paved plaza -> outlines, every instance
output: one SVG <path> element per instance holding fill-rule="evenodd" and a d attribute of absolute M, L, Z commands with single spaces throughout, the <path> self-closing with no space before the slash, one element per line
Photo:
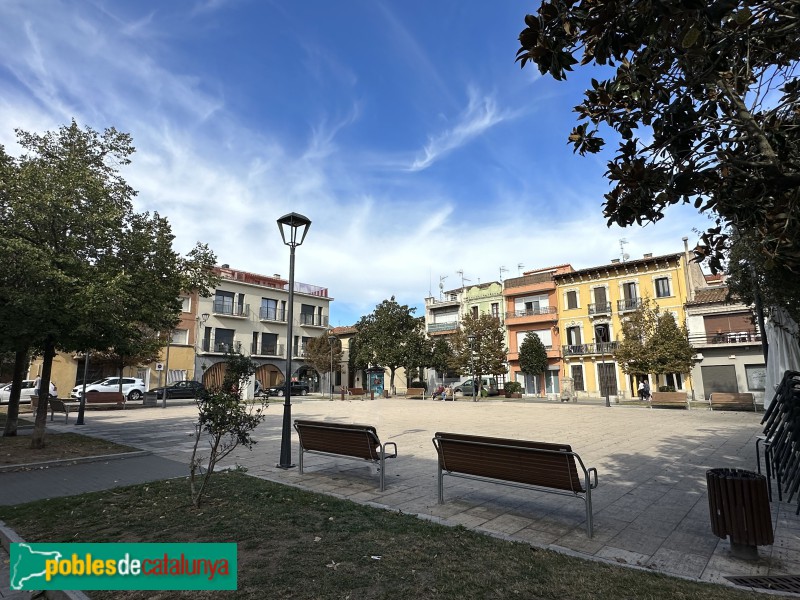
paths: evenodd
<path fill-rule="evenodd" d="M 758 549 L 762 559 L 752 563 L 730 557 L 728 544 L 711 533 L 705 477 L 708 468 L 725 467 L 756 470 L 755 441 L 760 431 L 761 414 L 699 410 L 664 410 L 594 404 L 486 401 L 435 402 L 430 400 L 382 399 L 373 401 L 347 401 L 306 398 L 292 405 L 292 418 L 374 424 L 382 440 L 396 442 L 400 457 L 387 462 L 386 491 L 380 493 L 375 468 L 365 462 L 307 454 L 304 473 L 276 468 L 280 453 L 282 405 L 273 402 L 255 436 L 259 442 L 251 452 L 241 448 L 226 464 L 246 466 L 250 475 L 422 517 L 552 549 L 706 581 L 724 582 L 724 576 L 800 574 L 800 519 L 794 515 L 795 504 L 772 502 L 775 545 Z M 436 453 L 431 440 L 436 430 L 571 444 L 587 466 L 598 468 L 599 486 L 592 494 L 594 509 L 594 538 L 586 537 L 584 504 L 577 499 L 457 478 L 445 478 L 445 505 L 436 503 Z M 150 466 L 137 465 L 133 458 L 119 461 L 117 486 L 155 469 L 150 479 L 165 474 L 178 474 L 191 453 L 196 409 L 191 405 L 88 413 L 84 427 L 48 422 L 52 430 L 80 432 L 151 451 Z M 0 473 L 4 504 L 69 493 L 69 471 L 78 466 L 23 473 Z M 293 430 L 292 457 L 297 460 L 297 437 Z M 103 468 L 82 464 L 81 469 Z"/>

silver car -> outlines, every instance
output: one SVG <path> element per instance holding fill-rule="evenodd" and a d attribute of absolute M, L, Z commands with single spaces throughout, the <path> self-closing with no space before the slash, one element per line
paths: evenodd
<path fill-rule="evenodd" d="M 128 400 L 134 402 L 142 399 L 145 391 L 145 386 L 142 379 L 127 377 L 123 377 L 121 390 Z M 120 392 L 120 377 L 109 377 L 86 385 L 86 391 L 111 392 Z M 70 396 L 75 399 L 80 399 L 83 392 L 83 385 L 77 385 L 72 390 Z"/>

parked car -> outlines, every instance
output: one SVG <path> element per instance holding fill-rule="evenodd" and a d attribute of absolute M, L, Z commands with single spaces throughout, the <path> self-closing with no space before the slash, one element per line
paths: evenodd
<path fill-rule="evenodd" d="M 169 385 L 153 389 L 149 391 L 156 394 L 156 398 L 162 399 L 166 396 L 167 399 L 194 399 L 201 395 L 206 389 L 203 383 L 196 381 L 179 381 Z"/>
<path fill-rule="evenodd" d="M 495 396 L 500 394 L 497 386 L 497 382 L 495 378 L 481 378 L 482 386 L 489 396 Z M 469 379 L 453 387 L 455 393 L 463 393 L 464 396 L 473 396 L 473 379 Z M 474 393 L 479 396 L 479 391 L 477 388 Z"/>
<path fill-rule="evenodd" d="M 304 396 L 308 394 L 309 388 L 306 383 L 298 382 L 292 382 L 291 387 L 291 394 L 293 395 Z M 284 396 L 285 392 L 285 384 L 278 385 L 267 388 L 267 392 L 268 396 Z"/>
<path fill-rule="evenodd" d="M 34 396 L 34 380 L 23 380 L 20 395 L 20 403 L 30 403 L 32 394 Z M 0 384 L 0 404 L 8 404 L 10 400 L 11 389 L 12 383 Z"/>
<path fill-rule="evenodd" d="M 138 401 L 143 397 L 145 390 L 143 379 L 124 377 L 122 380 L 122 393 L 126 396 L 128 401 Z M 86 386 L 86 391 L 111 392 L 120 392 L 120 377 L 110 377 L 91 383 Z M 75 399 L 80 399 L 83 392 L 83 385 L 81 384 L 72 389 L 70 396 Z"/>

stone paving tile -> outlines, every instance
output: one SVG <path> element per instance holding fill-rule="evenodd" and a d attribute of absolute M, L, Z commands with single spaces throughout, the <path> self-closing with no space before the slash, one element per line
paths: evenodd
<path fill-rule="evenodd" d="M 662 544 L 660 550 L 670 550 L 687 553 L 695 553 L 705 556 L 703 564 L 707 561 L 709 556 L 712 554 L 718 543 L 718 538 L 692 532 L 682 532 L 676 530 L 671 533 Z"/>
<path fill-rule="evenodd" d="M 707 558 L 701 555 L 665 548 L 661 547 L 650 559 L 648 565 L 650 567 L 666 573 L 687 577 L 698 578 L 702 575 L 707 563 Z"/>
<path fill-rule="evenodd" d="M 632 565 L 645 566 L 650 557 L 647 555 L 616 547 L 607 545 L 598 551 L 595 556 L 617 562 L 621 564 L 627 564 Z"/>

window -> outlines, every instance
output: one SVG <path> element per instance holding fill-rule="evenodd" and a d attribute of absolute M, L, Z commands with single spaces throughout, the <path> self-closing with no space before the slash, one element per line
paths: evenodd
<path fill-rule="evenodd" d="M 573 381 L 573 387 L 574 391 L 585 391 L 584 379 L 583 374 L 583 367 L 580 365 L 571 365 L 571 373 Z"/>
<path fill-rule="evenodd" d="M 655 285 L 656 297 L 661 298 L 667 297 L 671 296 L 670 287 L 670 282 L 668 277 L 661 277 L 654 280 Z"/>
<path fill-rule="evenodd" d="M 566 293 L 566 297 L 567 309 L 578 309 L 578 295 L 577 291 L 573 290 Z"/>
<path fill-rule="evenodd" d="M 765 391 L 765 384 L 766 370 L 764 365 L 745 365 L 745 368 L 748 390 L 755 391 Z"/>
<path fill-rule="evenodd" d="M 491 306 L 491 313 L 493 317 L 498 318 L 499 318 L 499 303 L 492 303 Z"/>
<path fill-rule="evenodd" d="M 581 344 L 581 330 L 579 326 L 574 326 L 566 328 L 567 344 L 571 346 L 576 346 Z"/>
<path fill-rule="evenodd" d="M 188 345 L 188 330 L 184 329 L 176 329 L 172 331 L 171 342 L 169 342 L 173 345 Z"/>
<path fill-rule="evenodd" d="M 229 314 L 229 315 L 233 314 L 234 297 L 234 293 L 231 292 L 217 291 L 215 296 L 213 308 L 215 313 Z"/>
<path fill-rule="evenodd" d="M 180 300 L 182 304 L 181 311 L 184 312 L 190 312 L 191 310 L 191 299 L 188 297 L 180 297 Z"/>
<path fill-rule="evenodd" d="M 283 320 L 278 316 L 277 300 L 268 298 L 261 298 L 260 319 L 278 321 Z"/>
<path fill-rule="evenodd" d="M 231 329 L 225 329 L 217 328 L 214 333 L 215 334 L 213 351 L 218 352 L 225 352 L 233 349 L 234 336 L 235 330 Z"/>

